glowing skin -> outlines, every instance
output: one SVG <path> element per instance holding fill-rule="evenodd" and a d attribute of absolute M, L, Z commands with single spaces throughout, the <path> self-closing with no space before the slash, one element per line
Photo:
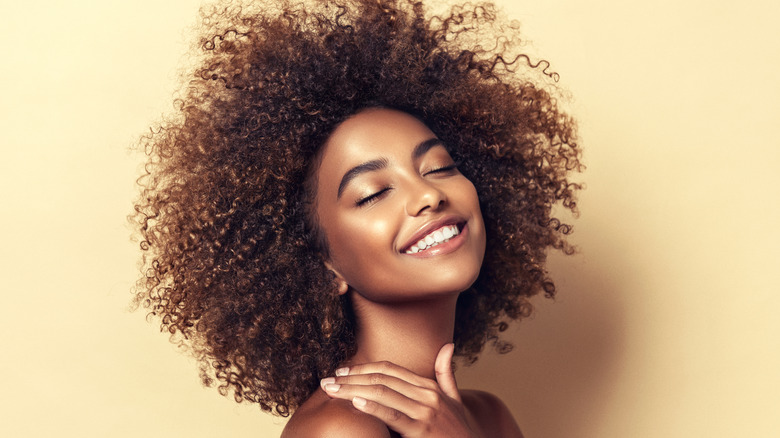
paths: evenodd
<path fill-rule="evenodd" d="M 486 393 L 458 389 L 451 366 L 457 297 L 477 279 L 485 251 L 485 229 L 475 188 L 457 169 L 444 146 L 424 124 L 406 113 L 385 109 L 368 109 L 353 116 L 336 128 L 322 149 L 315 174 L 317 187 L 316 204 L 317 219 L 328 241 L 329 259 L 326 263 L 336 273 L 340 293 L 348 293 L 355 315 L 356 353 L 339 365 L 336 375 L 324 378 L 319 389 L 294 414 L 282 436 L 402 436 L 411 438 L 456 437 L 523 437 L 507 409 L 498 399 Z"/>
<path fill-rule="evenodd" d="M 317 174 L 317 215 L 329 245 L 331 268 L 360 296 L 372 302 L 384 303 L 417 300 L 446 295 L 455 296 L 470 286 L 478 276 L 485 249 L 485 232 L 476 191 L 471 182 L 458 172 L 446 148 L 423 123 L 408 114 L 388 109 L 369 109 L 355 115 L 337 127 L 324 146 Z"/>

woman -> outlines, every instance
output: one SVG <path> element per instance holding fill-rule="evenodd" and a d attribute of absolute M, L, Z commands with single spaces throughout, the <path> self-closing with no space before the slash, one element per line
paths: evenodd
<path fill-rule="evenodd" d="M 557 109 L 554 98 L 527 78 L 537 68 L 515 52 L 515 28 L 497 19 L 492 5 L 456 6 L 443 16 L 427 16 L 422 3 L 402 0 L 347 0 L 306 4 L 224 5 L 205 14 L 199 67 L 178 101 L 178 113 L 143 140 L 149 158 L 135 217 L 141 228 L 145 273 L 137 289 L 137 301 L 161 318 L 162 326 L 199 358 L 204 383 L 219 382 L 219 391 L 291 418 L 283 436 L 508 436 L 521 435 L 506 407 L 491 394 L 458 390 L 450 367 L 453 353 L 473 362 L 488 340 L 501 351 L 509 348 L 496 337 L 512 321 L 531 311 L 527 298 L 542 290 L 550 297 L 555 290 L 544 269 L 546 247 L 571 251 L 564 238 L 571 229 L 550 215 L 557 201 L 574 211 L 577 185 L 568 182 L 567 173 L 580 168 L 574 123 Z"/>

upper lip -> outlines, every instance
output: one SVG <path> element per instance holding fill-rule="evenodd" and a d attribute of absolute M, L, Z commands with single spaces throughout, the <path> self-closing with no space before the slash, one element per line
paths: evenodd
<path fill-rule="evenodd" d="M 454 215 L 450 215 L 426 223 L 419 228 L 407 241 L 401 248 L 400 252 L 405 252 L 428 234 L 437 229 L 449 225 L 457 225 L 466 222 L 466 219 Z"/>

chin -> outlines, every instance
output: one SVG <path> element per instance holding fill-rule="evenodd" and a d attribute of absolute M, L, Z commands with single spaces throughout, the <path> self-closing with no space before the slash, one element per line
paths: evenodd
<path fill-rule="evenodd" d="M 450 278 L 444 278 L 442 282 L 434 286 L 429 293 L 435 296 L 446 296 L 453 295 L 457 296 L 471 287 L 477 279 L 480 271 L 478 269 L 471 272 L 458 271 L 456 275 Z"/>

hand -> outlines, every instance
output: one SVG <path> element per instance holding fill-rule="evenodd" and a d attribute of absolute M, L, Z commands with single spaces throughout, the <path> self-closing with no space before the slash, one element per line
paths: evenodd
<path fill-rule="evenodd" d="M 337 377 L 322 379 L 322 387 L 330 397 L 351 400 L 356 409 L 378 418 L 390 428 L 406 438 L 416 438 L 420 437 L 477 438 L 477 434 L 468 426 L 465 408 L 462 403 L 452 370 L 451 363 L 454 350 L 454 344 L 445 344 L 438 353 L 435 363 L 436 380 L 424 378 L 404 368 L 389 362 L 368 363 L 337 370 Z"/>

